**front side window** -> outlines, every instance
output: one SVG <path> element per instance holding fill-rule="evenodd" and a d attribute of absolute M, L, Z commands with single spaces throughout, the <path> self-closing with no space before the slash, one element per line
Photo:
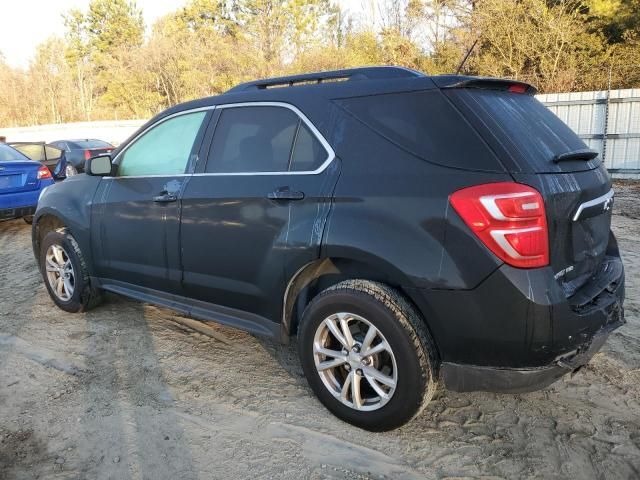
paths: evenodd
<path fill-rule="evenodd" d="M 118 176 L 173 175 L 185 173 L 186 168 L 197 136 L 207 112 L 202 111 L 178 116 L 165 121 L 152 128 L 137 139 L 126 149 L 120 158 L 118 170 Z"/>
<path fill-rule="evenodd" d="M 290 109 L 276 106 L 242 106 L 223 109 L 217 124 L 206 168 L 206 173 L 242 173 L 304 171 L 312 171 L 319 167 L 327 158 L 327 152 L 300 117 Z"/>

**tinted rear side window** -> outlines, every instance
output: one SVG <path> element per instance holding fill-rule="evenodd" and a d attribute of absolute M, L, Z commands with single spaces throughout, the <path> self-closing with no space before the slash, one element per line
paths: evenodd
<path fill-rule="evenodd" d="M 378 133 L 404 149 L 430 162 L 452 167 L 475 170 L 503 171 L 503 168 L 491 151 L 475 131 L 439 90 L 387 94 L 338 100 L 338 104 Z"/>
<path fill-rule="evenodd" d="M 600 160 L 596 159 L 589 162 L 583 160 L 564 162 L 556 164 L 552 161 L 555 155 L 588 148 L 582 140 L 561 120 L 542 104 L 532 96 L 495 90 L 468 89 L 452 90 L 450 94 L 455 101 L 462 100 L 474 114 L 479 116 L 489 129 L 508 150 L 512 158 L 518 161 L 524 171 L 530 171 L 536 173 L 583 170 L 594 168 L 600 164 Z"/>
<path fill-rule="evenodd" d="M 217 124 L 206 168 L 207 173 L 279 172 L 283 172 L 288 170 L 294 140 L 299 120 L 297 115 L 287 108 L 264 106 L 255 107 L 237 107 L 224 109 Z"/>

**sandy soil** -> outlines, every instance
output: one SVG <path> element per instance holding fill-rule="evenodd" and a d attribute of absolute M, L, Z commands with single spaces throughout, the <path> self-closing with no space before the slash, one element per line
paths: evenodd
<path fill-rule="evenodd" d="M 69 315 L 55 308 L 47 296 L 30 249 L 30 228 L 21 221 L 0 223 L 0 478 L 106 479 L 307 478 L 574 478 L 623 479 L 640 478 L 640 209 L 640 184 L 618 184 L 614 223 L 627 267 L 627 325 L 617 331 L 587 368 L 543 391 L 524 395 L 462 394 L 440 391 L 421 416 L 408 425 L 391 433 L 371 434 L 352 427 L 331 416 L 312 395 L 305 381 L 293 346 L 284 347 L 229 328 L 216 326 L 200 328 L 206 335 L 176 322 L 173 312 L 110 296 L 105 304 L 87 314 Z"/>

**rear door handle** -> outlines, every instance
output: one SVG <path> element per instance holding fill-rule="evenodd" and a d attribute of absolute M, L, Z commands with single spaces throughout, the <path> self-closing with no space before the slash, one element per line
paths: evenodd
<path fill-rule="evenodd" d="M 267 196 L 270 200 L 282 201 L 295 200 L 302 200 L 305 196 L 303 192 L 299 191 L 292 191 L 288 188 L 282 188 L 269 193 Z"/>
<path fill-rule="evenodd" d="M 161 192 L 161 194 L 157 196 L 153 197 L 153 201 L 157 203 L 169 203 L 177 201 L 177 195 L 171 194 L 165 191 L 166 192 Z"/>

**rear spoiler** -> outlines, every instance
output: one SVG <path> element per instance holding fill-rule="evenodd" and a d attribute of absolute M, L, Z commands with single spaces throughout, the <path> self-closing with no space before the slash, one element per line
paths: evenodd
<path fill-rule="evenodd" d="M 433 76 L 432 79 L 437 86 L 441 88 L 451 89 L 456 88 L 470 88 L 494 90 L 510 91 L 516 93 L 521 93 L 531 95 L 535 95 L 538 89 L 527 83 L 514 80 L 484 77 L 480 77 L 449 75 Z"/>

